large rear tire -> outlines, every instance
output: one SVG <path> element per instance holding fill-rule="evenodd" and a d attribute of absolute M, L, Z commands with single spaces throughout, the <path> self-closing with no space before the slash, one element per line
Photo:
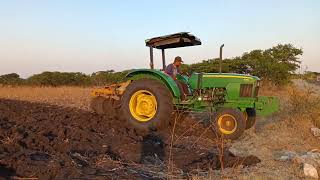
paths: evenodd
<path fill-rule="evenodd" d="M 232 140 L 239 138 L 243 133 L 245 129 L 246 125 L 245 117 L 243 113 L 237 109 L 223 108 L 216 113 L 212 122 L 216 133 L 219 137 L 222 137 L 226 139 L 234 139 Z"/>
<path fill-rule="evenodd" d="M 174 110 L 173 109 L 173 98 L 171 93 L 167 87 L 162 83 L 156 80 L 150 79 L 141 79 L 132 82 L 127 88 L 121 99 L 121 106 L 120 110 L 121 118 L 125 120 L 136 129 L 145 131 L 152 130 L 158 130 L 168 127 L 169 123 L 172 118 Z"/>

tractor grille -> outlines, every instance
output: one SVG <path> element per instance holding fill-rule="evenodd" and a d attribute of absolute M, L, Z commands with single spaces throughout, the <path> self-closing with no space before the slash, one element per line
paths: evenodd
<path fill-rule="evenodd" d="M 253 84 L 241 84 L 240 87 L 240 97 L 252 97 L 252 94 Z"/>

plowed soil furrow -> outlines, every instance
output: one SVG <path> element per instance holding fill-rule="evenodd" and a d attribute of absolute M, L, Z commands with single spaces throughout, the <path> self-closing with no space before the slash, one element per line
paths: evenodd
<path fill-rule="evenodd" d="M 41 179 L 68 179 L 77 178 L 86 179 L 91 178 L 102 179 L 115 177 L 121 179 L 166 178 L 168 163 L 170 151 L 172 156 L 171 161 L 173 167 L 184 170 L 180 177 L 186 177 L 187 173 L 196 168 L 206 169 L 220 167 L 219 154 L 212 139 L 206 137 L 211 135 L 201 135 L 205 128 L 200 125 L 197 131 L 191 131 L 185 135 L 170 148 L 171 136 L 171 128 L 163 132 L 155 132 L 142 137 L 121 121 L 92 113 L 84 110 L 39 103 L 34 103 L 23 101 L 0 99 L 0 177 L 33 177 Z M 236 163 L 241 162 L 248 165 L 260 162 L 256 157 L 240 158 L 234 156 L 229 152 L 225 150 L 225 166 L 232 166 Z M 174 136 L 175 140 L 193 125 L 188 122 L 184 122 L 177 126 Z M 199 142 L 199 137 L 203 137 Z"/>

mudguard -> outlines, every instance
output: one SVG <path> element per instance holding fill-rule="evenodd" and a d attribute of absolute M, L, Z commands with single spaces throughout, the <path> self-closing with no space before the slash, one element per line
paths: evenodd
<path fill-rule="evenodd" d="M 280 104 L 279 101 L 278 97 L 268 96 L 259 96 L 258 98 L 257 96 L 257 101 L 255 103 L 255 107 L 257 115 L 262 116 L 268 116 L 274 113 L 279 111 Z"/>
<path fill-rule="evenodd" d="M 136 69 L 138 70 L 133 70 L 129 72 L 125 77 L 131 80 L 136 80 L 146 78 L 155 79 L 160 81 L 166 85 L 171 92 L 174 97 L 179 98 L 180 98 L 180 91 L 176 83 L 170 76 L 159 70 L 145 69 Z"/>

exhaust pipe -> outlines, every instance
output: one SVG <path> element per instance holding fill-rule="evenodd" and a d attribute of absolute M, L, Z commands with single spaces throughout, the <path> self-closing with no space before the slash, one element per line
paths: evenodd
<path fill-rule="evenodd" d="M 220 60 L 219 65 L 219 73 L 222 73 L 222 54 L 224 45 L 223 43 L 220 47 L 220 53 L 219 62 Z"/>

